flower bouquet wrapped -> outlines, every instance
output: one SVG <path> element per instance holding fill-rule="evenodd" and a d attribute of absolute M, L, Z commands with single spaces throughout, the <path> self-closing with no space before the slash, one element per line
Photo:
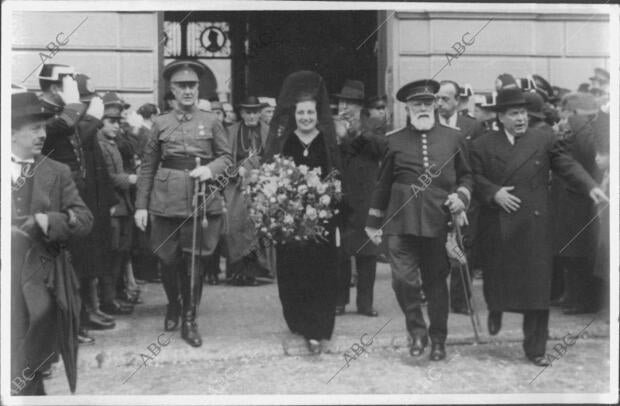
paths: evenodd
<path fill-rule="evenodd" d="M 265 163 L 258 169 L 252 169 L 247 177 L 244 191 L 251 199 L 250 216 L 256 228 L 259 237 L 273 244 L 325 239 L 329 236 L 328 223 L 338 212 L 337 206 L 342 198 L 341 182 L 337 178 L 336 170 L 321 180 L 321 168 L 310 169 L 304 165 L 296 166 L 292 159 L 276 155 L 272 163 Z"/>

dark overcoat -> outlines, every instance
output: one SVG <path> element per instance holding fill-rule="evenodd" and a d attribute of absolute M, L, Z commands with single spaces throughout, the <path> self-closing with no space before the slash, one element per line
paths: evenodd
<path fill-rule="evenodd" d="M 79 318 L 79 297 L 77 283 L 64 246 L 74 237 L 82 238 L 90 232 L 93 222 L 93 216 L 80 197 L 67 167 L 48 158 L 39 157 L 35 161 L 32 177 L 21 187 L 25 189 L 14 192 L 12 202 L 12 245 L 11 318 L 12 378 L 19 376 L 28 367 L 28 377 L 38 367 L 53 358 L 54 354 L 62 353 L 67 371 L 76 371 L 75 357 L 77 350 L 77 333 Z M 49 224 L 46 236 L 34 220 L 34 213 L 46 213 Z M 17 192 L 27 192 L 18 198 Z M 60 316 L 57 312 L 63 312 L 64 316 Z M 65 352 L 66 347 L 71 354 Z"/>
<path fill-rule="evenodd" d="M 347 255 L 378 255 L 380 249 L 376 245 L 365 243 L 368 239 L 364 229 L 370 205 L 370 200 L 377 177 L 379 167 L 379 163 L 385 152 L 387 141 L 385 134 L 385 125 L 377 120 L 366 119 L 362 121 L 361 132 L 357 137 L 348 135 L 342 141 L 340 145 L 343 169 L 342 182 L 346 192 L 344 198 L 348 208 L 350 209 L 346 217 L 344 230 L 342 236 L 342 243 Z"/>
<path fill-rule="evenodd" d="M 596 184 L 579 163 L 570 157 L 562 141 L 557 141 L 553 134 L 529 129 L 511 145 L 504 132 L 489 132 L 473 142 L 471 158 L 475 181 L 475 195 L 481 204 L 479 234 L 484 254 L 484 293 L 489 309 L 499 311 L 545 309 L 549 308 L 552 267 L 552 242 L 550 224 L 550 206 L 548 186 L 548 174 L 550 170 L 567 181 L 575 189 L 587 194 Z M 511 193 L 521 199 L 521 207 L 515 212 L 507 213 L 495 203 L 494 198 L 497 191 L 504 186 L 515 186 Z"/>

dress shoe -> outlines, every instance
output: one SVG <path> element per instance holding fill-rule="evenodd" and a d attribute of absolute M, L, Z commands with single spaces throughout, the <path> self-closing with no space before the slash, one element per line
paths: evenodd
<path fill-rule="evenodd" d="M 336 306 L 335 311 L 335 315 L 338 316 L 343 315 L 345 312 L 345 306 Z"/>
<path fill-rule="evenodd" d="M 165 319 L 165 331 L 173 331 L 177 329 L 179 325 L 180 319 L 181 309 L 181 305 L 168 304 Z"/>
<path fill-rule="evenodd" d="M 102 330 L 111 329 L 115 327 L 115 322 L 111 321 L 107 321 L 103 319 L 97 315 L 93 312 L 89 312 L 87 316 L 87 327 L 97 330 Z"/>
<path fill-rule="evenodd" d="M 105 321 L 110 322 L 112 322 L 116 320 L 110 315 L 98 309 L 99 310 L 94 310 L 93 313 L 95 314 Z"/>
<path fill-rule="evenodd" d="M 457 308 L 453 308 L 452 311 L 453 313 L 458 314 L 468 315 L 472 313 L 466 308 L 468 307 L 459 307 Z"/>
<path fill-rule="evenodd" d="M 490 335 L 497 335 L 499 332 L 501 328 L 502 320 L 502 312 L 494 311 L 490 311 L 488 315 L 487 322 L 488 331 Z"/>
<path fill-rule="evenodd" d="M 426 340 L 421 337 L 413 337 L 412 339 L 412 343 L 410 349 L 410 355 L 414 357 L 418 357 L 422 355 L 424 352 L 426 345 Z"/>
<path fill-rule="evenodd" d="M 308 339 L 307 342 L 308 348 L 311 354 L 317 355 L 320 354 L 321 350 L 321 346 L 320 342 L 314 339 Z"/>
<path fill-rule="evenodd" d="M 81 328 L 80 327 L 78 334 L 78 343 L 88 345 L 93 344 L 95 343 L 95 339 L 91 336 L 88 333 L 85 329 Z"/>
<path fill-rule="evenodd" d="M 109 303 L 105 303 L 101 304 L 101 310 L 107 313 L 114 315 L 127 315 L 133 313 L 133 306 L 123 306 L 116 300 Z"/>
<path fill-rule="evenodd" d="M 378 317 L 378 313 L 375 309 L 371 308 L 371 309 L 358 310 L 358 312 L 357 313 L 365 316 L 372 317 Z"/>
<path fill-rule="evenodd" d="M 202 344 L 202 340 L 200 335 L 198 331 L 197 324 L 193 321 L 183 321 L 181 331 L 181 335 L 184 340 L 190 345 L 194 347 L 200 347 Z"/>
<path fill-rule="evenodd" d="M 547 367 L 551 365 L 550 361 L 545 357 L 543 356 L 529 357 L 528 355 L 528 359 L 535 365 L 541 367 Z"/>
<path fill-rule="evenodd" d="M 445 359 L 446 355 L 445 348 L 445 343 L 433 342 L 432 344 L 430 356 L 430 360 L 433 361 L 439 361 Z"/>

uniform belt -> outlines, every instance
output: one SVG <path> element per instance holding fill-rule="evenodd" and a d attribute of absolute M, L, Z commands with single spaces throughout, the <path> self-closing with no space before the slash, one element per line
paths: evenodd
<path fill-rule="evenodd" d="M 196 168 L 196 158 L 182 158 L 180 159 L 167 159 L 161 162 L 161 167 L 163 168 L 181 170 L 192 170 Z M 204 158 L 200 158 L 200 165 L 205 165 L 210 161 Z"/>

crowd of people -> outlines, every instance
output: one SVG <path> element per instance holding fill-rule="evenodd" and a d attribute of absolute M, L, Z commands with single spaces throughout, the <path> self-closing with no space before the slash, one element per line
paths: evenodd
<path fill-rule="evenodd" d="M 606 292 L 609 270 L 608 211 L 605 206 L 609 185 L 609 74 L 601 68 L 576 91 L 554 87 L 538 74 L 519 79 L 505 73 L 496 78 L 494 92 L 476 93 L 468 84 L 424 79 L 405 84 L 395 96 L 407 111 L 406 126 L 392 130 L 387 95 L 367 95 L 362 81 L 346 79 L 339 94 L 329 95 L 323 78 L 313 71 L 294 72 L 285 79 L 277 99 L 249 95 L 235 106 L 223 101 L 199 99 L 199 80 L 207 68 L 196 60 L 178 60 L 165 67 L 163 76 L 170 86 L 160 109 L 152 102 L 133 110 L 115 91 L 99 95 L 88 76 L 65 64 L 44 64 L 39 76 L 40 94 L 14 88 L 12 99 L 12 376 L 22 376 L 23 369 L 43 365 L 12 391 L 24 395 L 44 394 L 43 379 L 52 363 L 62 356 L 72 392 L 75 388 L 77 347 L 95 342 L 89 331 L 113 329 L 117 317 L 129 314 L 142 302 L 140 284 L 161 282 L 168 300 L 164 320 L 165 331 L 181 330 L 181 337 L 194 348 L 203 344 L 196 318 L 204 283 L 243 286 L 277 283 L 285 321 L 292 332 L 303 336 L 314 354 L 328 349 L 337 316 L 345 314 L 352 286 L 357 286 L 356 311 L 368 317 L 378 317 L 373 297 L 377 260 L 390 263 L 393 289 L 411 339 L 410 355 L 421 356 L 431 340 L 430 360 L 444 360 L 448 313 L 471 314 L 470 286 L 446 251 L 447 225 L 462 227 L 467 261 L 483 280 L 490 335 L 500 332 L 503 311 L 524 313 L 524 352 L 533 363 L 544 366 L 550 305 L 561 305 L 565 314 L 593 313 L 607 306 Z M 339 215 L 329 226 L 329 239 L 272 246 L 258 239 L 248 213 L 251 202 L 243 190 L 245 176 L 278 154 L 289 157 L 298 165 L 321 168 L 324 175 L 337 170 L 345 192 Z M 205 194 L 206 186 L 224 174 L 228 181 L 213 193 Z M 427 303 L 429 327 L 421 309 Z"/>

